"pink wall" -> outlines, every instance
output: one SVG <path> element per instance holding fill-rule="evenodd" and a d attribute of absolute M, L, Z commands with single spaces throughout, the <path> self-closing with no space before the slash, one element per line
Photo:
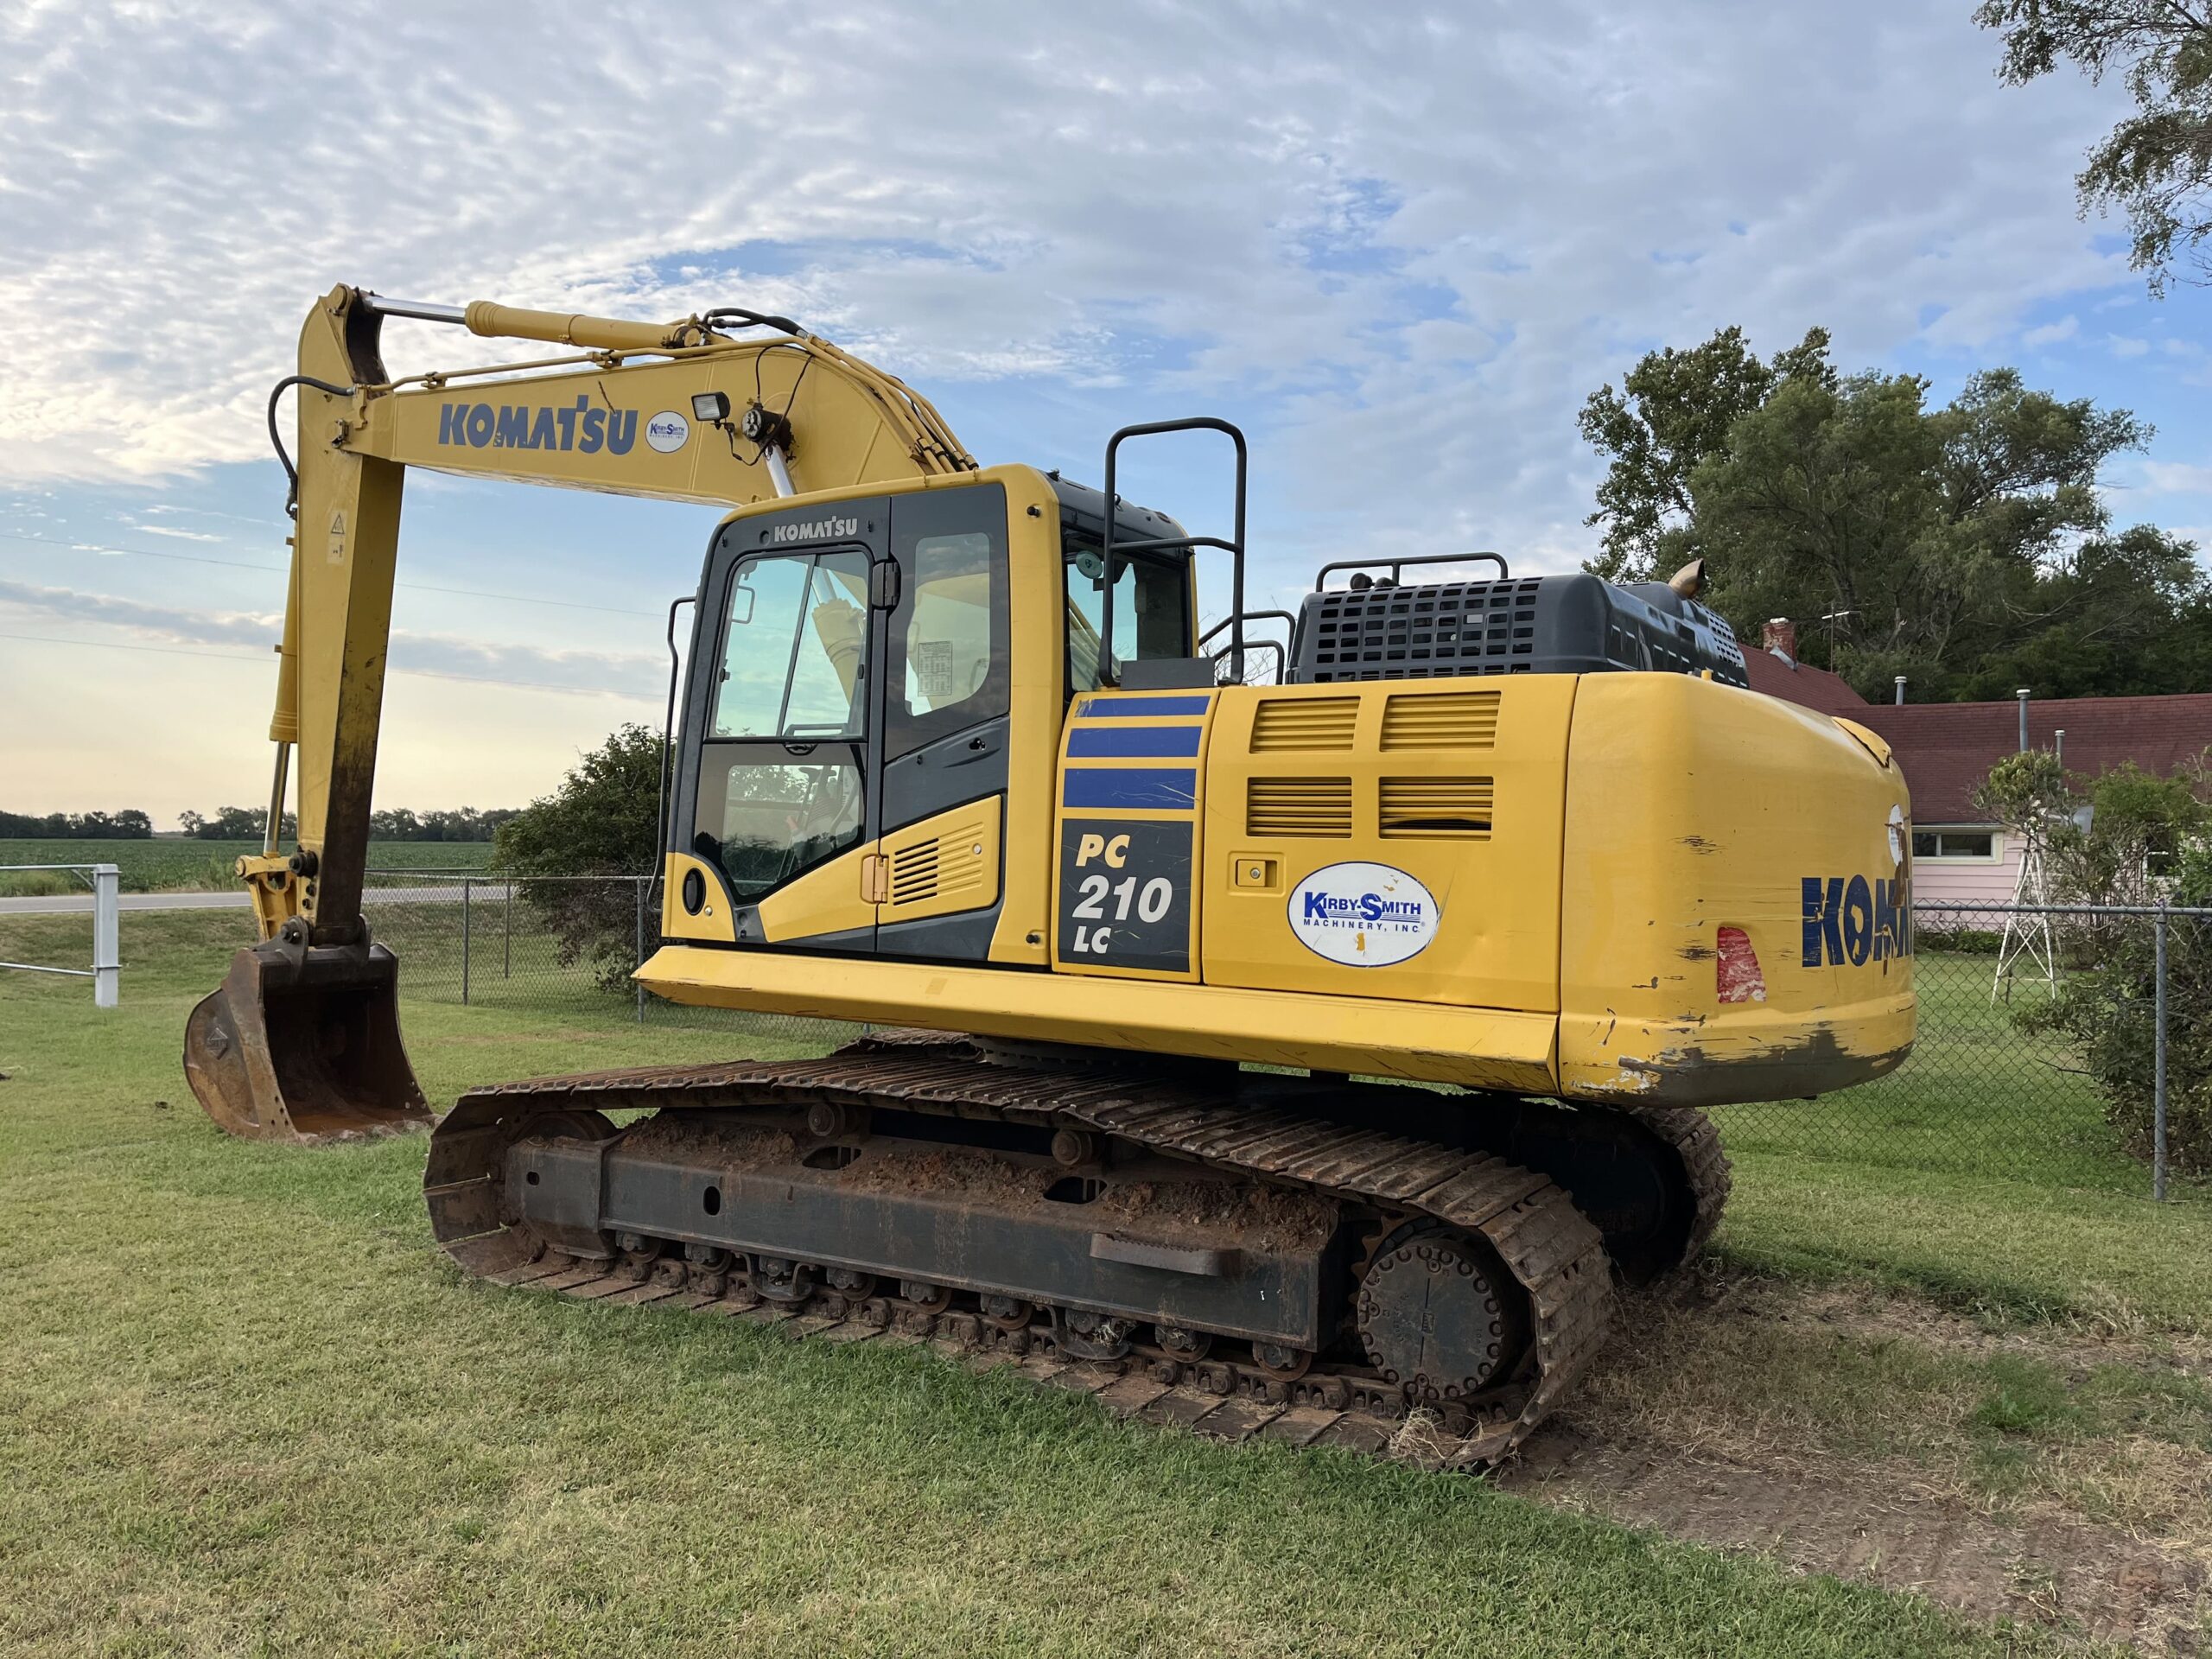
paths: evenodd
<path fill-rule="evenodd" d="M 2019 842 L 2015 836 L 2003 836 L 1999 858 L 1993 863 L 1916 861 L 1913 868 L 1912 896 L 1916 902 L 1935 904 L 2006 905 L 2012 901 L 2018 873 Z"/>

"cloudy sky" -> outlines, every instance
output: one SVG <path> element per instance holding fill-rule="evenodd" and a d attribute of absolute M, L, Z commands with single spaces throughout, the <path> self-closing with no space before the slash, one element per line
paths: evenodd
<path fill-rule="evenodd" d="M 2212 527 L 2212 302 L 2200 289 L 2150 301 L 2110 225 L 2075 218 L 2070 176 L 2121 99 L 2068 73 L 2007 90 L 1967 0 L 1777 7 L 1764 3 L 1397 6 L 656 5 L 296 6 L 0 0 L 0 807 L 176 810 L 262 798 L 286 523 L 262 412 L 310 302 L 340 281 L 401 296 L 672 317 L 715 302 L 783 311 L 917 383 L 984 461 L 1025 460 L 1096 481 L 1103 436 L 1122 422 L 1214 411 L 1253 433 L 1255 579 L 1286 601 L 1325 557 L 1495 547 L 1527 569 L 1569 569 L 1592 544 L 1582 524 L 1599 467 L 1573 430 L 1580 400 L 1645 351 L 1740 322 L 1764 352 L 1827 326 L 1844 364 L 1923 372 L 1944 396 L 1977 366 L 2012 362 L 2040 386 L 2133 407 L 2159 435 L 2109 477 L 2120 519 Z M 710 512 L 412 476 L 378 801 L 416 808 L 523 802 L 620 721 L 656 721 L 665 673 L 660 616 L 694 582 Z M 1137 461 L 1127 493 L 1213 528 L 1227 505 L 1217 457 L 1197 447 Z M 385 354 L 397 372 L 484 360 L 482 346 L 423 325 L 394 325 Z"/>

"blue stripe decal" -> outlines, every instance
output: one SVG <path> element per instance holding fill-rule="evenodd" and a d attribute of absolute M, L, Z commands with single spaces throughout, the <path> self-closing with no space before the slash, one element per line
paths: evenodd
<path fill-rule="evenodd" d="M 1211 697 L 1204 695 L 1186 696 L 1146 696 L 1085 697 L 1077 706 L 1078 719 L 1205 715 L 1210 708 Z"/>
<path fill-rule="evenodd" d="M 1195 725 L 1166 727 L 1077 727 L 1070 731 L 1067 752 L 1070 757 L 1095 758 L 1195 757 L 1198 753 L 1204 728 Z"/>
<path fill-rule="evenodd" d="M 1064 772 L 1063 804 L 1065 808 L 1106 809 L 1160 809 L 1191 811 L 1195 804 L 1195 769 L 1133 767 L 1071 769 Z"/>

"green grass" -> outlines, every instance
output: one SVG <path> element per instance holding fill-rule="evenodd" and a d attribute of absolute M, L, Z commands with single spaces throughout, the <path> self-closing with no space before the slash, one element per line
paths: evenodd
<path fill-rule="evenodd" d="M 1993 1655 L 2044 1651 L 2039 1635 L 1968 1630 L 1922 1604 L 1551 1511 L 1474 1482 L 1269 1446 L 1225 1447 L 1109 1421 L 1092 1403 L 900 1350 L 794 1344 L 753 1327 L 501 1293 L 465 1282 L 430 1247 L 419 1203 L 421 1138 L 312 1151 L 225 1141 L 190 1103 L 175 1059 L 184 1011 L 219 976 L 223 951 L 201 916 L 142 914 L 126 919 L 124 1007 L 98 1014 L 81 984 L 0 975 L 0 1204 L 11 1224 L 0 1407 L 0 1643 L 41 1653 L 976 1653 Z M 730 1035 L 415 1001 L 405 1020 L 426 1088 L 441 1103 L 474 1081 L 573 1066 L 729 1052 Z M 57 919 L 10 918 L 0 954 L 58 952 Z"/>
<path fill-rule="evenodd" d="M 1859 1168 L 1915 1169 L 1949 1166 L 1970 1174 L 1993 1167 L 2033 1183 L 2139 1196 L 2148 1191 L 2148 1172 L 2120 1151 L 2093 1085 L 2074 1056 L 2056 1036 L 2024 1031 L 2018 1015 L 2041 1003 L 2044 995 L 2024 983 L 2014 986 L 2010 1001 L 1991 999 L 1993 957 L 1923 950 L 1916 959 L 1915 986 L 1919 1001 L 1919 1039 L 1907 1065 L 1886 1078 L 1815 1103 L 1784 1102 L 1729 1109 L 1718 1114 L 1732 1152 L 1816 1155 Z"/>
<path fill-rule="evenodd" d="M 226 889 L 237 885 L 232 865 L 238 855 L 260 852 L 259 842 L 161 838 L 147 840 L 25 840 L 0 838 L 0 865 L 111 862 L 118 866 L 121 889 L 127 892 Z M 477 869 L 484 868 L 492 852 L 489 842 L 378 842 L 371 846 L 369 863 L 375 869 Z M 0 896 L 84 891 L 82 881 L 67 873 L 0 873 Z"/>

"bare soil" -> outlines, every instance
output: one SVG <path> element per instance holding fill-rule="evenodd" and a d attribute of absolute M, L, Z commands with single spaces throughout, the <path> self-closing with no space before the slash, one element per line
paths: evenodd
<path fill-rule="evenodd" d="M 1721 1548 L 1761 1552 L 1796 1568 L 1915 1592 L 1977 1619 L 2008 1618 L 2094 1641 L 2130 1643 L 2150 1654 L 2203 1654 L 2212 1602 L 2212 1437 L 2093 1433 L 2035 1446 L 2033 1478 L 2000 1494 L 1976 1470 L 1977 1445 L 1953 1383 L 1962 1370 L 1969 1396 L 1974 1374 L 1945 1358 L 2012 1355 L 2078 1382 L 2122 1366 L 2206 1376 L 2202 1344 L 2170 1344 L 2119 1331 L 1992 1329 L 1922 1303 L 1867 1293 L 1800 1290 L 1768 1281 L 1692 1276 L 1622 1307 L 1612 1348 L 1580 1394 L 1493 1478 L 1506 1491 Z M 1823 1421 L 1821 1380 L 1786 1375 L 1796 1363 L 1816 1365 L 1824 1349 L 1888 1354 L 1929 1369 L 1924 1390 L 1902 1392 L 1862 1421 Z M 1751 1402 L 1728 1380 L 1764 1358 L 1770 1384 Z"/>

